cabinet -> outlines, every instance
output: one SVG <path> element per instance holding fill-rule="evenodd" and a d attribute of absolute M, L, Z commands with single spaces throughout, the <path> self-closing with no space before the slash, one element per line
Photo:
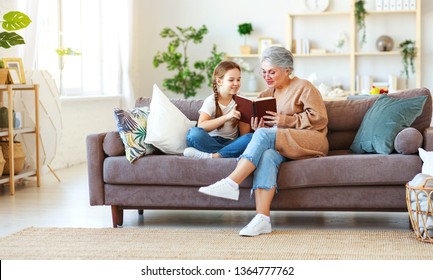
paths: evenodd
<path fill-rule="evenodd" d="M 321 69 L 323 73 L 317 73 L 327 85 L 341 84 L 348 94 L 354 94 L 358 92 L 357 83 L 364 77 L 370 77 L 376 82 L 388 82 L 389 74 L 399 78 L 397 89 L 404 88 L 405 80 L 400 73 L 402 69 L 401 58 L 398 48 L 399 43 L 407 39 L 416 40 L 417 56 L 415 60 L 415 76 L 410 79 L 409 87 L 421 87 L 421 64 L 422 58 L 421 47 L 421 0 L 416 1 L 416 7 L 409 10 L 375 10 L 374 1 L 366 1 L 367 15 L 365 19 L 367 43 L 361 47 L 360 42 L 361 35 L 357 29 L 354 12 L 354 7 L 356 0 L 351 0 L 351 6 L 349 11 L 331 11 L 289 14 L 287 26 L 287 48 L 293 51 L 295 57 L 295 70 L 297 75 L 307 79 L 309 74 Z M 395 41 L 392 51 L 380 52 L 376 49 L 376 39 L 382 35 L 388 35 Z M 346 34 L 346 48 L 336 52 L 335 44 L 340 34 Z M 299 42 L 308 42 L 308 51 L 302 52 L 303 44 Z M 325 71 L 323 65 L 326 65 Z"/>
<path fill-rule="evenodd" d="M 36 176 L 36 181 L 37 187 L 40 187 L 40 171 L 39 138 L 39 91 L 38 93 L 39 87 L 36 85 L 0 85 L 0 101 L 3 101 L 4 97 L 7 96 L 8 120 L 8 128 L 0 129 L 0 137 L 4 137 L 8 138 L 9 144 L 9 149 L 8 153 L 9 159 L 9 166 L 10 174 L 7 176 L 0 176 L 0 184 L 9 183 L 11 196 L 15 194 L 15 181 L 19 179 L 26 178 L 32 176 Z M 27 133 L 35 133 L 35 157 L 36 159 L 35 170 L 24 170 L 18 174 L 14 174 L 15 167 L 14 166 L 14 150 L 13 148 L 14 136 L 20 134 L 24 134 Z M 15 129 L 13 123 L 13 110 L 10 108 L 14 108 L 14 94 L 19 91 L 23 94 L 34 94 L 34 106 L 35 122 L 34 127 L 24 127 L 19 129 Z"/>

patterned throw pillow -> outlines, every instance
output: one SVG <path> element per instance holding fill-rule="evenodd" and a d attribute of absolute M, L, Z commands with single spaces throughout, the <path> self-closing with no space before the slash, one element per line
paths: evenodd
<path fill-rule="evenodd" d="M 126 158 L 132 163 L 139 158 L 145 155 L 150 154 L 156 150 L 154 146 L 150 144 L 145 143 L 144 141 L 146 137 L 147 124 L 147 120 L 149 113 L 148 107 L 138 107 L 132 109 L 126 110 L 115 108 L 114 113 L 117 123 L 118 130 L 123 143 L 125 147 Z"/>

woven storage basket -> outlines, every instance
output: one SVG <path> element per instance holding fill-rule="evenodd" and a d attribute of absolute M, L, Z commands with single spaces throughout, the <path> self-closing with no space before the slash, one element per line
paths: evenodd
<path fill-rule="evenodd" d="M 16 174 L 22 171 L 24 167 L 25 163 L 25 155 L 22 144 L 21 142 L 16 142 L 15 140 L 14 145 L 14 174 Z M 3 175 L 8 174 L 10 174 L 9 163 L 9 142 L 5 141 L 0 141 L 0 145 L 2 150 L 5 161 L 6 161 L 4 166 Z"/>
<path fill-rule="evenodd" d="M 5 160 L 3 154 L 2 149 L 0 149 L 0 176 L 4 175 L 3 174 L 4 169 L 6 161 Z"/>
<path fill-rule="evenodd" d="M 415 233 L 418 240 L 425 242 L 433 243 L 433 177 L 427 177 L 422 185 L 416 186 L 409 186 L 409 184 L 406 184 L 406 199 L 408 211 L 412 227 Z"/>

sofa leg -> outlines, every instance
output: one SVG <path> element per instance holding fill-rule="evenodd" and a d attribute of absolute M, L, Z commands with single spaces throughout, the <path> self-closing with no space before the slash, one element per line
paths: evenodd
<path fill-rule="evenodd" d="M 112 205 L 111 208 L 112 216 L 113 228 L 117 228 L 119 224 L 121 227 L 123 224 L 123 210 L 122 208 L 117 206 L 118 205 Z"/>
<path fill-rule="evenodd" d="M 144 213 L 143 209 L 139 209 L 138 212 L 139 215 L 143 215 L 143 211 Z"/>

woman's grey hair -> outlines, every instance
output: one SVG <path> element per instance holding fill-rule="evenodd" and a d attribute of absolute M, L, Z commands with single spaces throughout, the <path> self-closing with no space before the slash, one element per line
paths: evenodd
<path fill-rule="evenodd" d="M 269 63 L 273 65 L 284 69 L 288 69 L 292 71 L 294 70 L 293 63 L 293 56 L 291 52 L 285 48 L 284 47 L 276 46 L 272 46 L 270 47 L 265 49 L 262 54 L 261 59 L 261 63 L 264 61 L 268 61 Z"/>

